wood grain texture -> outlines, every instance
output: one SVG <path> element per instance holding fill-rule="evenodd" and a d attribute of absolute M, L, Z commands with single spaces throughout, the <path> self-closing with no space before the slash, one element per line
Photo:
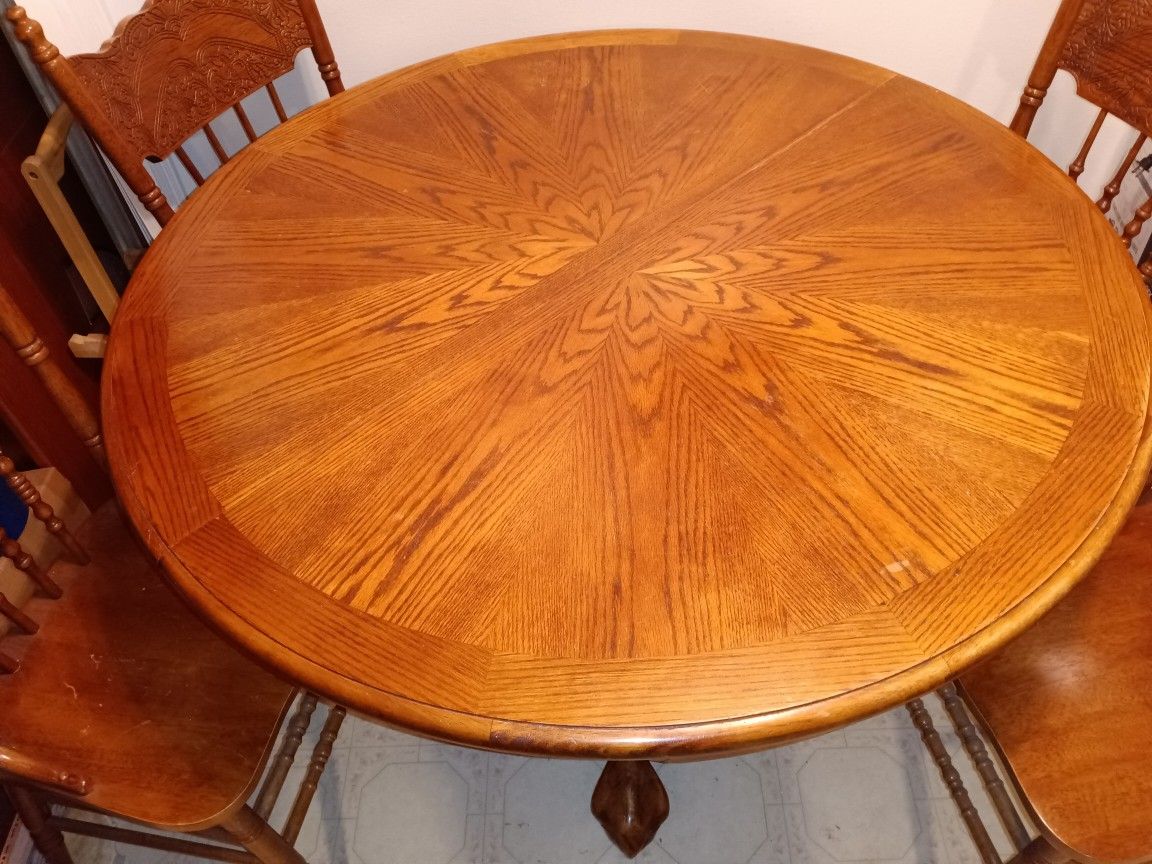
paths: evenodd
<path fill-rule="evenodd" d="M 1152 662 L 1152 492 L 1151 488 L 1091 574 L 1029 632 L 960 678 L 963 691 L 999 749 L 1045 838 L 1071 860 L 1097 862 L 1152 862 Z"/>
<path fill-rule="evenodd" d="M 1148 303 L 1139 279 L 1101 214 L 1041 155 L 976 111 L 918 83 L 840 56 L 749 37 L 670 31 L 615 31 L 533 39 L 465 51 L 381 78 L 309 110 L 250 146 L 189 199 L 136 272 L 109 343 L 103 413 L 117 488 L 138 529 L 183 594 L 241 644 L 308 686 L 389 722 L 445 739 L 502 750 L 623 758 L 673 758 L 754 749 L 880 710 L 939 684 L 1028 626 L 1080 578 L 1132 505 L 1150 454 L 1138 446 L 1149 403 Z"/>
<path fill-rule="evenodd" d="M 71 805 L 167 829 L 214 829 L 228 839 L 222 823 L 243 828 L 243 842 L 266 862 L 303 862 L 288 840 L 278 835 L 245 805 L 255 788 L 295 690 L 225 642 L 179 600 L 141 549 L 113 501 L 101 506 L 73 535 L 48 501 L 7 455 L 0 451 L 0 476 L 42 524 L 38 547 L 46 540 L 68 553 L 45 573 L 28 552 L 0 528 L 0 553 L 29 578 L 0 594 L 0 781 L 24 817 L 40 853 L 54 864 L 70 862 L 61 838 L 61 830 L 232 861 L 257 859 L 247 853 L 50 815 L 47 795 Z M 39 371 L 40 382 L 96 456 L 103 456 L 98 422 L 5 287 L 0 284 L 0 334 L 14 355 Z M 330 754 L 345 709 L 332 706 L 288 826 L 294 837 Z M 269 806 L 283 782 L 286 766 L 276 771 Z"/>
<path fill-rule="evenodd" d="M 19 756 L 19 764 L 0 759 L 0 769 L 82 797 L 82 805 L 137 821 L 178 830 L 193 830 L 217 824 L 240 807 L 256 787 L 294 688 L 269 675 L 222 640 L 188 610 L 164 582 L 154 565 L 139 553 L 119 510 L 111 503 L 93 514 L 79 532 L 94 561 L 88 567 L 59 561 L 51 573 L 63 589 L 63 598 L 34 597 L 23 609 L 42 626 L 35 635 L 8 635 L 3 646 L 21 663 L 18 672 L 0 677 L 4 753 Z M 40 767 L 40 774 L 25 772 L 25 761 L 30 766 L 60 766 L 53 779 Z"/>

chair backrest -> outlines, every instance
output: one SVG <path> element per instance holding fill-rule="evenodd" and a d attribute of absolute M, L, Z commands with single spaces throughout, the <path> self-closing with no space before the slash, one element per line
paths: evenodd
<path fill-rule="evenodd" d="M 343 91 L 340 73 L 314 0 L 149 0 L 140 12 L 124 20 L 98 53 L 65 57 L 45 38 L 42 28 L 17 5 L 6 12 L 16 34 L 87 131 L 96 140 L 144 204 L 163 226 L 173 216 L 171 207 L 142 162 L 161 160 L 175 153 L 197 184 L 204 178 L 181 144 L 202 130 L 221 164 L 230 158 L 209 122 L 231 109 L 250 142 L 257 136 L 240 100 L 265 87 L 280 120 L 288 119 L 273 81 L 294 68 L 295 56 L 309 46 L 331 96 Z"/>
<path fill-rule="evenodd" d="M 1134 128 L 1133 143 L 1096 203 L 1103 212 L 1108 212 L 1152 128 L 1152 4 L 1127 0 L 1063 0 L 1058 10 L 1033 69 L 1010 128 L 1025 138 L 1059 68 L 1073 74 L 1078 94 L 1100 109 L 1077 156 L 1067 170 L 1074 180 L 1084 171 L 1086 159 L 1106 118 L 1111 115 Z M 1147 200 L 1125 225 L 1121 236 L 1128 246 L 1152 215 L 1152 198 Z M 1140 267 L 1146 278 L 1152 277 L 1152 263 Z"/>
<path fill-rule="evenodd" d="M 106 457 L 98 423 L 81 394 L 52 358 L 47 348 L 4 286 L 0 282 L 0 334 L 22 360 L 34 370 L 48 393 L 60 408 L 71 426 L 100 465 L 106 468 Z M 0 476 L 60 543 L 72 559 L 82 563 L 87 563 L 87 555 L 68 528 L 31 482 L 17 468 L 7 455 L 0 451 Z M 48 573 L 0 526 L 0 555 L 11 560 L 28 581 L 29 590 L 18 592 L 26 596 L 34 590 L 52 598 L 60 598 L 61 590 Z M 6 632 L 11 626 L 24 633 L 34 633 L 38 625 L 20 609 L 20 605 L 0 592 L 0 619 L 5 625 L 0 632 Z M 18 666 L 16 660 L 0 651 L 0 674 L 11 674 Z"/>

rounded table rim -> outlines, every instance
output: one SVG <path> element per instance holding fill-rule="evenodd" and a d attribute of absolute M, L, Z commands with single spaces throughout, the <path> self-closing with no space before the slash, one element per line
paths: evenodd
<path fill-rule="evenodd" d="M 181 561 L 155 530 L 150 516 L 134 494 L 132 472 L 123 472 L 117 459 L 119 431 L 106 435 L 114 484 L 124 508 L 149 550 L 163 565 L 171 583 L 207 620 L 257 658 L 303 685 L 354 709 L 418 734 L 485 749 L 522 754 L 600 758 L 691 758 L 731 755 L 819 733 L 887 709 L 933 689 L 1023 631 L 1048 610 L 1089 571 L 1120 527 L 1143 487 L 1152 455 L 1152 415 L 1146 415 L 1138 446 L 1110 504 L 1077 550 L 1039 585 L 997 619 L 922 662 L 865 685 L 826 698 L 760 713 L 697 722 L 628 726 L 581 726 L 502 719 L 434 705 L 364 684 L 313 661 L 225 606 Z M 653 44 L 676 44 L 682 35 L 791 46 L 909 78 L 866 61 L 822 49 L 759 36 L 703 30 L 620 28 L 532 36 L 472 47 L 425 60 L 369 80 L 333 98 L 316 103 L 266 134 L 218 171 L 203 189 L 218 188 L 248 153 L 262 152 L 333 104 L 344 104 L 414 75 L 427 75 L 456 61 L 469 60 L 468 64 L 571 45 L 618 44 L 628 36 L 641 35 Z M 138 272 L 144 273 L 174 239 L 182 214 L 203 197 L 197 189 L 146 254 Z M 936 94 L 968 109 L 975 118 L 1011 134 L 992 119 L 946 93 Z M 114 326 L 107 361 L 110 367 L 118 355 Z M 102 399 L 106 409 L 115 401 L 106 385 Z M 1143 298 L 1145 325 L 1150 318 L 1147 297 Z M 121 312 L 133 309 L 129 298 Z"/>

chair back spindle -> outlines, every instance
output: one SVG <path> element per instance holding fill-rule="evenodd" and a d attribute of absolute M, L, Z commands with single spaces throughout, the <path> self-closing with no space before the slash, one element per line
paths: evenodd
<path fill-rule="evenodd" d="M 1100 110 L 1080 150 L 1074 160 L 1069 166 L 1068 171 L 1069 176 L 1074 180 L 1078 179 L 1085 169 L 1087 157 L 1108 114 L 1106 110 Z"/>
<path fill-rule="evenodd" d="M 124 20 L 99 52 L 65 57 L 45 36 L 41 27 L 17 5 L 6 12 L 16 35 L 74 113 L 120 171 L 135 194 L 163 226 L 174 215 L 171 207 L 143 163 L 175 155 L 198 185 L 205 179 L 181 145 L 198 131 L 203 133 L 221 165 L 230 159 L 210 121 L 231 110 L 250 143 L 258 136 L 240 101 L 262 88 L 266 90 L 281 121 L 288 117 L 272 82 L 294 68 L 296 54 L 309 47 L 330 96 L 344 91 L 339 69 L 314 0 L 149 0 L 141 11 Z"/>
<path fill-rule="evenodd" d="M 1126 224 L 1122 236 L 1125 247 L 1130 247 L 1132 242 L 1140 233 L 1145 222 L 1152 217 L 1152 197 L 1149 197 L 1135 212 L 1132 219 Z M 1141 266 L 1141 271 L 1146 277 L 1152 274 L 1144 271 L 1148 262 Z"/>
<path fill-rule="evenodd" d="M 9 536 L 4 529 L 0 526 L 0 555 L 12 561 L 13 565 L 48 596 L 57 599 L 63 594 L 60 588 L 41 568 L 28 552 L 22 548 L 18 542 Z"/>
<path fill-rule="evenodd" d="M 1062 0 L 1009 127 L 1026 138 L 1058 70 L 1062 69 L 1074 76 L 1077 93 L 1100 109 L 1079 153 L 1069 166 L 1068 173 L 1075 180 L 1083 173 L 1088 155 L 1106 118 L 1112 116 L 1134 128 L 1139 133 L 1096 203 L 1107 214 L 1120 191 L 1123 181 L 1152 132 L 1152 65 L 1148 61 L 1152 35 L 1152 4 L 1125 0 Z M 1122 231 L 1122 240 L 1129 246 L 1152 214 L 1152 197 L 1132 215 Z M 1152 279 L 1152 263 L 1146 262 L 1139 267 L 1146 279 Z"/>
<path fill-rule="evenodd" d="M 284 107 L 278 92 L 271 81 L 265 88 L 280 122 L 286 122 L 288 118 Z"/>
<path fill-rule="evenodd" d="M 1111 179 L 1105 187 L 1101 196 L 1096 203 L 1102 212 L 1106 213 L 1110 210 L 1112 202 L 1119 193 L 1123 181 L 1148 137 L 1141 133 L 1137 137 Z"/>
<path fill-rule="evenodd" d="M 176 148 L 175 153 L 178 159 L 197 185 L 202 185 L 205 179 L 203 175 L 182 146 Z"/>
<path fill-rule="evenodd" d="M 29 509 L 35 518 L 42 522 L 49 533 L 56 538 L 77 563 L 88 563 L 88 556 L 62 520 L 56 514 L 53 507 L 43 499 L 33 484 L 21 473 L 16 471 L 14 463 L 0 451 L 0 474 L 5 480 L 8 486 Z"/>
<path fill-rule="evenodd" d="M 11 603 L 4 594 L 0 593 L 0 613 L 25 634 L 34 634 L 39 628 L 38 624 L 29 616 L 18 607 Z"/>

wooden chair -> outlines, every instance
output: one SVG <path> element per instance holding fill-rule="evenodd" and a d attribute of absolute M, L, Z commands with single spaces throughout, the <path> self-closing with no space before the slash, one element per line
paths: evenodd
<path fill-rule="evenodd" d="M 1128 521 L 1092 573 L 1030 631 L 939 692 L 954 725 L 985 786 L 1008 835 L 1019 852 L 1012 862 L 1042 864 L 1061 862 L 1152 862 L 1152 551 L 1152 491 L 1146 490 Z M 1136 130 L 1132 145 L 1096 204 L 1107 213 L 1152 127 L 1152 5 L 1118 0 L 1063 0 L 1024 91 L 1010 129 L 1025 137 L 1058 69 L 1068 70 L 1076 78 L 1077 92 L 1101 109 L 1067 173 L 1077 179 L 1105 119 L 1112 114 Z M 908 708 L 961 813 L 985 864 L 998 864 L 1001 860 L 920 700 L 913 700 Z M 1032 842 L 968 712 L 970 705 L 1005 762 L 1041 836 Z M 1150 197 L 1124 226 L 1121 239 L 1129 246 L 1152 214 Z M 1152 279 L 1152 262 L 1139 267 L 1146 280 Z"/>
<path fill-rule="evenodd" d="M 1106 118 L 1111 114 L 1134 129 L 1133 143 L 1097 200 L 1097 206 L 1107 214 L 1152 128 L 1152 62 L 1152 8 L 1148 4 L 1116 0 L 1063 0 L 1031 73 L 1010 128 L 1025 138 L 1059 68 L 1073 74 L 1078 94 L 1100 109 L 1078 154 L 1068 168 L 1069 175 L 1076 180 L 1083 173 L 1088 155 Z M 1152 196 L 1136 210 L 1123 229 L 1122 240 L 1129 246 L 1152 214 Z M 1152 261 L 1145 261 L 1139 268 L 1146 279 L 1152 279 Z"/>
<path fill-rule="evenodd" d="M 6 12 L 16 34 L 75 115 L 162 226 L 173 216 L 173 210 L 142 162 L 159 161 L 174 153 L 198 185 L 205 179 L 181 144 L 202 130 L 221 165 L 230 158 L 209 121 L 231 109 L 250 142 L 258 137 L 240 101 L 264 87 L 281 122 L 288 118 L 273 81 L 294 68 L 295 55 L 310 46 L 330 96 L 343 91 L 340 73 L 314 0 L 270 0 L 257 4 L 247 0 L 214 0 L 210 3 L 179 0 L 149 0 L 140 12 L 124 20 L 98 53 L 64 57 L 44 36 L 42 28 L 17 5 Z"/>
<path fill-rule="evenodd" d="M 964 675 L 944 692 L 961 739 L 993 792 L 999 780 L 964 705 L 970 707 L 999 752 L 1041 837 L 1030 842 L 1001 785 L 992 798 L 1020 854 L 1012 860 L 1018 864 L 1062 864 L 1066 862 L 1152 862 L 1152 489 L 1148 487 L 1124 527 L 1090 575 L 1032 629 Z"/>
<path fill-rule="evenodd" d="M 288 725 L 283 742 L 254 803 L 250 804 L 296 691 L 224 643 L 178 599 L 132 537 L 114 500 L 100 507 L 73 533 L 7 457 L 0 453 L 0 474 L 67 551 L 67 557 L 45 569 L 0 530 L 0 550 L 28 579 L 0 593 L 0 779 L 48 864 L 70 863 L 62 830 L 227 861 L 304 862 L 292 847 L 329 756 L 345 712 L 340 706 L 330 709 L 282 834 L 266 824 L 316 706 L 316 697 L 307 695 Z M 0 331 L 20 357 L 33 368 L 95 458 L 104 463 L 104 449 L 94 416 L 0 284 Z M 239 843 L 228 847 L 148 833 L 51 813 L 52 801 L 171 831 L 192 832 L 206 839 Z"/>

